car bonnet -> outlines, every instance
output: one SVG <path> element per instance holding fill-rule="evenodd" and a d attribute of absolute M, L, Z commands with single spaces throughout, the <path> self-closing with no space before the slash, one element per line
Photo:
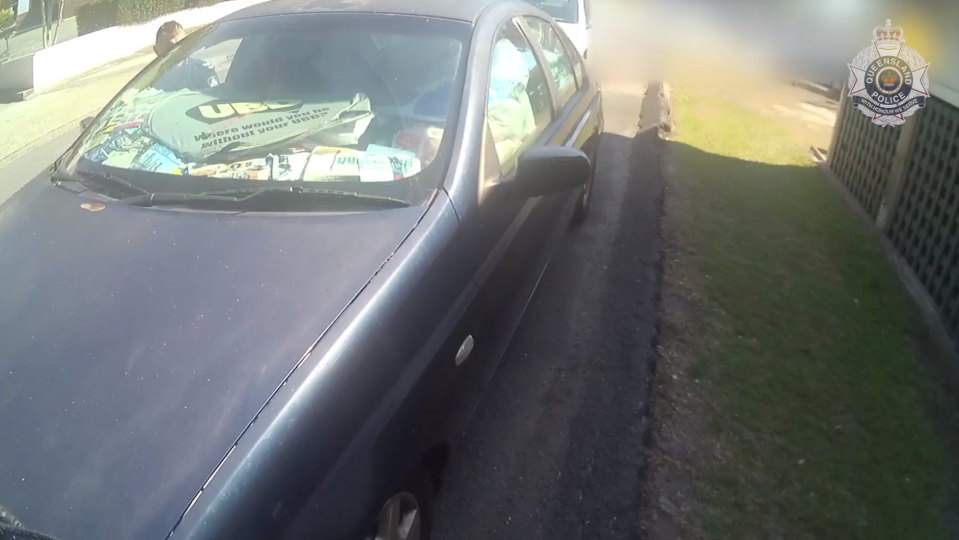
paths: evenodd
<path fill-rule="evenodd" d="M 423 207 L 340 215 L 230 215 L 136 208 L 115 204 L 93 205 L 38 178 L 0 207 L 0 499 L 27 526 L 61 538 L 164 538 L 223 456 L 305 352 L 396 249 L 423 213 Z"/>

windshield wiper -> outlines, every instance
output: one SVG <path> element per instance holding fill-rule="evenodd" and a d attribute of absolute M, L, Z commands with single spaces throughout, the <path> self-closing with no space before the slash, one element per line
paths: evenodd
<path fill-rule="evenodd" d="M 337 200 L 355 202 L 392 208 L 409 207 L 410 203 L 401 199 L 385 196 L 365 194 L 355 192 L 314 188 L 288 187 L 261 187 L 259 188 L 243 188 L 193 194 L 189 193 L 146 193 L 118 200 L 118 202 L 135 206 L 145 207 L 187 205 L 206 202 L 217 203 L 226 203 L 230 207 L 234 203 L 244 204 L 256 197 L 260 197 L 267 194 L 287 194 L 296 198 L 307 197 L 314 197 L 326 201 Z"/>
<path fill-rule="evenodd" d="M 153 193 L 151 192 L 124 198 L 118 200 L 118 202 L 129 205 L 142 207 L 167 206 L 199 201 L 239 202 L 247 199 L 238 197 L 204 194 L 198 194 L 167 192 Z"/>
<path fill-rule="evenodd" d="M 90 189 L 87 185 L 85 180 L 77 175 L 69 173 L 61 169 L 55 168 L 51 168 L 49 172 L 50 174 L 50 182 L 57 186 L 65 188 L 64 183 L 76 183 L 84 188 L 79 191 L 68 190 L 75 193 L 79 193 L 85 190 Z"/>
<path fill-rule="evenodd" d="M 86 188 L 94 191 L 98 191 L 90 186 L 91 183 L 101 186 L 109 185 L 115 188 L 119 186 L 123 190 L 132 191 L 140 195 L 149 194 L 150 192 L 116 176 L 106 173 L 71 173 L 55 167 L 51 172 L 51 182 L 58 186 L 62 187 L 64 182 L 71 182 L 79 184 Z"/>

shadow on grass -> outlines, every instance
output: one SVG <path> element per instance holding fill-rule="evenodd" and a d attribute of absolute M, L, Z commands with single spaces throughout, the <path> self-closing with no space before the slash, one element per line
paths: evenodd
<path fill-rule="evenodd" d="M 955 451 L 955 413 L 942 384 L 943 368 L 928 362 L 922 350 L 924 330 L 891 265 L 837 193 L 801 155 L 779 157 L 785 164 L 760 163 L 710 153 L 675 141 L 667 146 L 679 168 L 676 192 L 682 212 L 677 218 L 683 244 L 675 256 L 703 278 L 702 344 L 694 370 L 708 383 L 716 441 L 725 453 L 706 476 L 711 508 L 705 526 L 718 538 L 843 538 L 848 539 L 955 538 Z"/>

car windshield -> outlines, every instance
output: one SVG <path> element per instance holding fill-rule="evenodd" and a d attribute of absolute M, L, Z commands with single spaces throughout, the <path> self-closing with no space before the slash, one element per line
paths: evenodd
<path fill-rule="evenodd" d="M 557 22 L 574 24 L 578 23 L 578 5 L 577 0 L 529 0 L 532 4 L 541 9 L 551 16 Z"/>
<path fill-rule="evenodd" d="M 220 23 L 190 35 L 165 56 L 147 67 L 99 114 L 63 159 L 63 172 L 110 175 L 149 192 L 199 193 L 266 186 L 265 182 L 286 182 L 288 187 L 308 186 L 393 197 L 418 205 L 438 187 L 445 168 L 443 154 L 456 110 L 453 101 L 459 98 L 469 27 L 464 23 L 410 16 L 371 14 L 308 14 L 241 19 Z"/>

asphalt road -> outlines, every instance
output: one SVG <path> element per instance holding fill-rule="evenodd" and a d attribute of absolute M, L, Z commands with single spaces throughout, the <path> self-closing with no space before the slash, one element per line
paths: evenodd
<path fill-rule="evenodd" d="M 79 135 L 81 131 L 79 125 L 48 142 L 31 150 L 0 169 L 0 203 L 5 201 L 28 182 L 49 167 L 70 145 Z"/>
<path fill-rule="evenodd" d="M 582 228 L 572 229 L 552 260 L 494 379 L 463 440 L 453 453 L 437 503 L 434 538 L 441 540 L 517 539 L 530 540 L 624 539 L 640 537 L 638 513 L 648 406 L 648 387 L 656 334 L 655 311 L 660 266 L 659 220 L 661 208 L 662 185 L 655 153 L 655 131 L 645 131 L 636 136 L 642 101 L 641 90 L 604 93 L 607 133 L 602 140 L 591 216 Z"/>

